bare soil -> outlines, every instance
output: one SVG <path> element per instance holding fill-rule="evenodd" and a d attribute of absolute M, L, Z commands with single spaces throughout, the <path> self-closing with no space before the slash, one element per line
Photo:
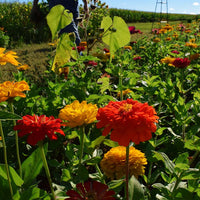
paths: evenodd
<path fill-rule="evenodd" d="M 30 68 L 26 71 L 25 70 L 24 74 L 29 76 L 36 81 L 44 74 L 46 70 L 49 70 L 50 62 L 54 54 L 54 48 L 47 43 L 43 43 L 41 44 L 23 44 L 23 45 L 13 49 L 6 49 L 5 53 L 6 52 L 10 50 L 16 52 L 18 57 L 17 59 L 23 66 L 23 64 L 27 64 Z M 15 79 L 12 72 L 16 73 L 18 72 L 17 67 L 8 63 L 4 66 L 0 66 L 1 68 L 1 72 L 0 81 L 1 83 L 5 81 L 12 81 Z"/>

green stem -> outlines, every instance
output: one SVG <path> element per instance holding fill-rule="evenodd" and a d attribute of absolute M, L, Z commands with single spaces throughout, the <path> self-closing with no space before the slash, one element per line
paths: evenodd
<path fill-rule="evenodd" d="M 83 155 L 84 143 L 84 138 L 85 130 L 85 126 L 83 126 L 81 127 L 80 138 L 80 149 L 79 162 L 79 166 L 81 164 Z"/>
<path fill-rule="evenodd" d="M 123 98 L 123 93 L 122 89 L 123 81 L 123 71 L 122 66 L 120 66 L 119 75 L 119 83 L 120 95 L 120 99 L 122 102 Z"/>
<path fill-rule="evenodd" d="M 38 143 L 41 155 L 42 161 L 43 161 L 43 165 L 45 169 L 46 174 L 50 187 L 53 199 L 53 200 L 57 200 L 56 199 L 53 187 L 50 173 L 47 162 L 44 150 L 42 141 L 38 142 Z"/>
<path fill-rule="evenodd" d="M 16 150 L 17 157 L 19 168 L 19 172 L 21 179 L 22 177 L 22 170 L 20 156 L 19 149 L 18 134 L 16 130 L 15 132 L 15 136 Z M 11 111 L 14 115 L 14 109 L 13 102 L 9 102 L 10 107 L 11 109 Z M 16 120 L 13 120 L 13 124 L 15 127 L 16 123 Z"/>
<path fill-rule="evenodd" d="M 2 138 L 3 146 L 4 155 L 4 159 L 6 170 L 8 180 L 9 186 L 11 197 L 13 200 L 13 191 L 12 187 L 11 182 L 9 171 L 8 161 L 7 160 L 7 156 L 6 145 L 4 136 L 3 131 L 1 120 L 0 121 L 0 133 Z"/>
<path fill-rule="evenodd" d="M 126 194 L 125 192 L 126 196 L 126 200 L 129 200 L 129 190 L 128 186 L 129 180 L 129 146 L 127 146 L 126 149 Z"/>

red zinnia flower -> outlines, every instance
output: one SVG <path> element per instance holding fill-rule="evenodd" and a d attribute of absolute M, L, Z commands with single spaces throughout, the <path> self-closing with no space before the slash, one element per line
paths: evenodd
<path fill-rule="evenodd" d="M 145 141 L 151 139 L 152 135 L 151 133 L 156 131 L 156 127 L 155 123 L 159 117 L 157 116 L 154 108 L 150 106 L 146 103 L 141 103 L 132 99 L 129 99 L 118 102 L 111 101 L 108 105 L 104 107 L 99 109 L 96 117 L 99 121 L 97 124 L 97 128 L 104 128 L 103 132 L 103 136 L 107 136 L 111 130 L 111 140 L 118 142 L 122 146 L 128 146 L 130 141 L 135 142 L 133 143 L 138 144 Z"/>
<path fill-rule="evenodd" d="M 75 48 L 76 47 L 72 47 L 72 50 L 76 50 L 77 47 L 77 50 L 80 54 L 80 52 L 85 50 L 85 46 L 78 46 Z"/>
<path fill-rule="evenodd" d="M 97 62 L 93 61 L 88 61 L 87 64 L 89 66 L 97 66 L 99 64 Z"/>
<path fill-rule="evenodd" d="M 83 184 L 84 183 L 80 183 L 76 185 L 77 191 L 71 190 L 67 191 L 67 193 L 66 194 L 70 197 L 65 199 L 66 200 L 103 200 L 114 200 L 116 199 L 112 196 L 116 193 L 113 191 L 108 191 L 108 186 L 99 182 L 95 181 L 88 181 Z"/>
<path fill-rule="evenodd" d="M 174 51 L 170 51 L 175 54 L 180 54 L 180 52 L 175 50 L 172 50 Z"/>
<path fill-rule="evenodd" d="M 109 53 L 110 52 L 109 49 L 105 48 L 103 49 L 105 53 Z"/>
<path fill-rule="evenodd" d="M 16 122 L 18 123 L 15 127 L 14 125 L 14 130 L 19 130 L 19 134 L 18 132 L 19 137 L 21 137 L 28 134 L 27 143 L 33 146 L 35 145 L 40 141 L 44 140 L 46 136 L 50 139 L 53 140 L 57 140 L 57 135 L 54 133 L 57 132 L 61 134 L 61 135 L 65 135 L 63 131 L 60 129 L 62 120 L 60 119 L 56 119 L 52 116 L 48 117 L 44 115 L 39 116 L 35 115 L 31 116 L 29 115 L 25 115 L 27 116 L 23 116 L 23 119 Z"/>
<path fill-rule="evenodd" d="M 173 62 L 172 64 L 176 67 L 179 68 L 185 68 L 189 65 L 191 61 L 187 58 L 176 58 Z"/>

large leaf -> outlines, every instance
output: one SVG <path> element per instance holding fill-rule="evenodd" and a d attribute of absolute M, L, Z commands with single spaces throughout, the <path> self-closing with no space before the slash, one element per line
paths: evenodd
<path fill-rule="evenodd" d="M 38 147 L 22 164 L 22 176 L 24 181 L 24 185 L 27 186 L 31 185 L 34 180 L 40 172 L 43 166 L 42 158 L 41 158 L 40 154 L 40 150 Z M 48 146 L 46 143 L 44 146 L 45 153 L 47 152 L 47 148 Z"/>
<path fill-rule="evenodd" d="M 130 33 L 127 25 L 124 20 L 120 17 L 114 16 L 113 21 L 112 20 L 109 16 L 105 17 L 104 17 L 101 23 L 101 28 L 105 29 L 104 30 L 103 36 L 102 38 L 103 42 L 110 46 L 110 54 L 114 56 L 114 52 L 120 48 L 125 46 L 126 45 L 130 42 Z"/>
<path fill-rule="evenodd" d="M 10 199 L 9 196 L 10 193 L 8 181 L 6 170 L 5 164 L 0 164 L 0 188 L 1 186 L 0 193 L 0 199 Z M 13 191 L 13 194 L 16 194 L 18 197 L 18 190 L 17 192 L 18 187 L 22 186 L 23 182 L 23 180 L 22 180 L 14 169 L 15 168 L 13 168 L 9 166 L 9 171 L 11 183 Z"/>
<path fill-rule="evenodd" d="M 17 120 L 21 119 L 21 116 L 20 116 L 16 114 L 12 114 L 14 113 L 4 111 L 0 111 L 0 120 Z"/>
<path fill-rule="evenodd" d="M 58 68 L 63 66 L 64 65 L 69 62 L 70 58 L 71 58 L 72 52 L 71 40 L 69 34 L 65 33 L 63 33 L 60 38 L 59 41 L 59 42 L 56 49 L 56 55 L 55 55 L 53 64 L 52 69 L 54 71 L 58 70 Z"/>
<path fill-rule="evenodd" d="M 129 199 L 132 200 L 144 200 L 144 191 L 139 182 L 134 176 L 132 176 L 129 181 L 128 188 L 129 186 Z"/>
<path fill-rule="evenodd" d="M 64 6 L 60 5 L 57 5 L 52 8 L 51 9 L 46 18 L 47 18 L 47 23 L 51 31 L 52 36 L 52 40 L 54 40 L 58 31 L 71 23 L 73 18 L 73 14 L 72 13 L 68 13 L 68 10 L 65 10 Z"/>

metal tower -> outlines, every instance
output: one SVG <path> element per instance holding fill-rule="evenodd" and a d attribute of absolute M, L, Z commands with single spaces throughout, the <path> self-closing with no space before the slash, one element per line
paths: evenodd
<path fill-rule="evenodd" d="M 153 25 L 155 21 L 156 17 L 156 13 L 159 13 L 160 11 L 159 18 L 159 22 L 161 22 L 162 24 L 163 21 L 168 22 L 168 0 L 157 0 L 156 3 L 154 15 L 153 20 L 152 27 L 153 29 Z M 164 17 L 165 15 L 165 19 Z"/>

